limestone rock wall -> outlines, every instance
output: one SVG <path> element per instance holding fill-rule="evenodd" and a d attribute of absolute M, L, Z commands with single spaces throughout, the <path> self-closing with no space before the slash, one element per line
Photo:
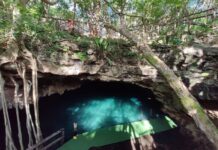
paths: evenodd
<path fill-rule="evenodd" d="M 218 73 L 218 47 L 217 45 L 211 46 L 207 45 L 203 45 L 196 43 L 195 42 L 192 46 L 181 48 L 173 49 L 164 49 L 157 51 L 158 55 L 163 58 L 172 69 L 178 74 L 194 96 L 199 100 L 218 100 L 218 77 L 217 79 Z"/>
<path fill-rule="evenodd" d="M 112 62 L 108 61 L 107 56 L 99 56 L 96 49 L 91 46 L 86 52 L 86 60 L 81 60 L 76 53 L 80 50 L 79 46 L 74 43 L 65 42 L 65 47 L 67 47 L 68 51 L 57 51 L 48 56 L 47 56 L 43 50 L 37 51 L 33 51 L 33 53 L 37 59 L 39 76 L 39 91 L 41 96 L 50 95 L 54 93 L 59 93 L 61 94 L 66 90 L 78 88 L 84 80 L 97 80 L 109 82 L 112 81 L 121 81 L 139 85 L 140 86 L 151 89 L 154 93 L 159 101 L 168 104 L 173 104 L 173 94 L 163 78 L 158 74 L 157 70 L 145 62 L 138 61 L 137 59 L 129 57 L 124 57 Z M 186 47 L 155 47 L 154 51 L 178 74 L 195 97 L 200 100 L 218 100 L 218 82 L 217 78 L 218 72 L 218 47 L 214 46 L 208 46 L 197 44 L 193 44 L 192 46 Z M 6 80 L 6 95 L 9 102 L 13 102 L 13 85 L 8 76 L 13 76 L 19 83 L 22 88 L 22 82 L 17 73 L 15 63 L 24 62 L 27 67 L 27 78 L 31 81 L 30 65 L 19 53 L 18 47 L 12 43 L 12 45 L 5 51 L 1 53 L 0 62 L 0 67 Z M 19 91 L 22 98 L 22 90 Z M 134 49 L 134 47 L 127 47 L 130 49 Z"/>

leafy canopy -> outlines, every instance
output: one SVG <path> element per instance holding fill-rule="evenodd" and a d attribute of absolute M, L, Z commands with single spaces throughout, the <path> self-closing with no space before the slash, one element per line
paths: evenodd
<path fill-rule="evenodd" d="M 200 35 L 204 35 L 204 33 L 217 33 L 210 27 L 216 23 L 218 19 L 210 19 L 206 16 L 198 19 L 193 19 L 198 17 L 202 14 L 191 15 L 202 10 L 202 9 L 206 9 L 205 3 L 208 0 L 84 0 L 60 0 L 54 5 L 50 5 L 43 0 L 16 0 L 15 2 L 12 0 L 3 0 L 0 4 L 0 42 L 4 42 L 4 40 L 11 36 L 18 37 L 22 35 L 27 35 L 35 40 L 38 39 L 47 43 L 52 43 L 64 38 L 69 38 L 69 31 L 64 31 L 62 25 L 64 24 L 66 28 L 68 19 L 75 20 L 77 26 L 84 32 L 92 30 L 97 30 L 98 32 L 97 36 L 99 37 L 108 35 L 109 33 L 104 31 L 104 27 L 103 26 L 106 21 L 114 25 L 125 24 L 129 30 L 143 38 L 142 34 L 148 36 L 152 39 L 152 42 L 178 45 L 182 43 L 182 35 L 187 34 L 191 40 L 192 39 Z M 210 5 L 211 6 L 217 6 L 217 0 L 210 0 Z M 191 16 L 193 17 L 189 21 L 186 16 Z M 209 6 L 207 2 L 207 7 Z"/>

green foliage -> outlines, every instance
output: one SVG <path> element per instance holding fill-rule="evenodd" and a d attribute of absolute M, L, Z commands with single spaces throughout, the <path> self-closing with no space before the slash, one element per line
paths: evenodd
<path fill-rule="evenodd" d="M 65 20 L 74 18 L 74 14 L 75 15 L 73 12 L 68 9 L 64 8 L 61 6 L 57 7 L 59 8 L 50 8 L 49 13 L 50 15 L 56 17 L 56 18 L 60 18 L 65 19 Z"/>
<path fill-rule="evenodd" d="M 104 51 L 108 49 L 109 43 L 108 41 L 102 38 L 97 38 L 95 39 L 95 43 L 96 45 L 98 50 L 100 50 Z"/>
<path fill-rule="evenodd" d="M 133 58 L 136 57 L 134 58 L 138 57 L 137 53 L 130 50 L 126 50 L 125 52 L 124 50 L 123 56 L 129 58 Z"/>
<path fill-rule="evenodd" d="M 170 40 L 168 42 L 169 44 L 174 45 L 178 45 L 182 44 L 182 42 L 180 38 L 176 37 L 172 37 L 174 36 L 170 37 Z"/>
<path fill-rule="evenodd" d="M 88 57 L 86 52 L 77 52 L 76 54 L 81 61 L 83 61 L 87 60 Z"/>
<path fill-rule="evenodd" d="M 159 38 L 154 40 L 155 43 L 162 42 L 163 44 L 178 45 L 186 44 L 182 41 L 182 37 L 185 33 L 187 36 L 187 41 L 191 41 L 197 37 L 202 36 L 209 33 L 213 34 L 217 34 L 217 31 L 212 30 L 211 25 L 217 23 L 217 19 L 213 21 L 208 20 L 204 18 L 194 19 L 194 23 L 202 25 L 189 25 L 183 22 L 179 22 L 186 14 L 193 13 L 193 9 L 187 7 L 191 0 L 111 0 L 107 0 L 108 2 L 97 0 L 74 0 L 76 1 L 68 0 L 60 0 L 56 6 L 47 6 L 39 0 L 29 2 L 25 5 L 19 3 L 20 1 L 15 2 L 11 0 L 6 0 L 4 4 L 0 3 L 0 42 L 4 40 L 12 30 L 15 37 L 19 37 L 22 35 L 27 35 L 32 42 L 40 39 L 41 43 L 47 44 L 52 48 L 48 49 L 49 53 L 57 49 L 55 45 L 58 40 L 67 39 L 76 41 L 81 49 L 87 49 L 93 42 L 96 46 L 98 51 L 100 51 L 111 57 L 116 58 L 120 55 L 120 57 L 135 57 L 135 54 L 129 51 L 124 47 L 110 40 L 99 37 L 95 38 L 73 37 L 68 32 L 60 30 L 56 25 L 67 21 L 69 19 L 76 19 L 80 22 L 84 22 L 89 21 L 96 17 L 91 15 L 99 15 L 101 19 L 96 22 L 87 22 L 87 26 L 90 23 L 102 25 L 105 20 L 115 25 L 120 24 L 120 17 L 118 14 L 124 15 L 124 18 L 128 27 L 137 26 L 136 30 L 133 27 L 133 33 L 144 30 L 150 33 L 156 32 L 156 27 L 161 27 L 160 31 L 157 33 Z M 12 13 L 14 7 L 19 12 L 15 18 Z M 97 12 L 97 6 L 100 6 L 100 12 Z M 64 47 L 63 50 L 68 51 Z M 194 15 L 197 17 L 201 15 Z M 86 26 L 84 30 L 86 30 Z"/>
<path fill-rule="evenodd" d="M 84 37 L 77 37 L 76 41 L 77 41 L 79 47 L 83 49 L 85 49 L 89 47 L 90 45 L 91 39 Z"/>
<path fill-rule="evenodd" d="M 45 53 L 48 57 L 49 56 L 53 53 L 62 49 L 64 48 L 62 47 L 58 44 L 52 44 L 54 45 L 50 45 L 46 50 Z"/>

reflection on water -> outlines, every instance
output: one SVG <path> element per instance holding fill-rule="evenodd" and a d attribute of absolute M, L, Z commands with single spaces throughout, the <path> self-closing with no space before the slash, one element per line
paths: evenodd
<path fill-rule="evenodd" d="M 82 133 L 88 131 L 94 130 L 100 128 L 107 127 L 119 124 L 131 122 L 151 118 L 155 118 L 163 114 L 159 111 L 159 103 L 156 101 L 154 101 L 154 97 L 151 92 L 135 86 L 126 84 L 114 83 L 95 83 L 86 84 L 80 89 L 68 92 L 61 96 L 56 94 L 45 98 L 41 98 L 40 105 L 40 117 L 42 129 L 44 134 L 47 135 L 61 128 L 65 128 L 66 134 L 66 139 L 72 137 L 73 133 L 73 126 L 77 125 L 77 133 Z"/>

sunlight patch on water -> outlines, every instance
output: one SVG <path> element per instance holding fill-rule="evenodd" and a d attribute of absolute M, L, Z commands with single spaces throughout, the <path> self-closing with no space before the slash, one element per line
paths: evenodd
<path fill-rule="evenodd" d="M 141 107 L 141 102 L 136 98 L 135 97 L 127 98 L 124 100 L 118 97 L 109 97 L 107 98 L 103 97 L 105 98 L 92 99 L 85 101 L 75 106 L 75 105 L 67 109 L 67 111 L 70 115 L 70 119 L 71 117 L 78 125 L 78 129 L 81 130 L 86 131 L 90 131 L 95 130 L 99 128 L 106 127 L 119 124 L 132 122 L 135 121 L 145 119 L 147 118 L 147 114 L 143 109 L 145 108 Z"/>

